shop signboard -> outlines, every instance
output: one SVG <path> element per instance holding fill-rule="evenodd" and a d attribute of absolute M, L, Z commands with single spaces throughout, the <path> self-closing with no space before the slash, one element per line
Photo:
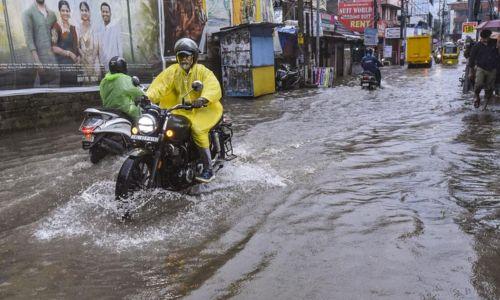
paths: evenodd
<path fill-rule="evenodd" d="M 464 39 L 465 40 L 467 36 L 469 36 L 473 39 L 477 38 L 476 37 L 476 28 L 478 24 L 477 22 L 463 22 L 462 25 L 462 39 Z"/>
<path fill-rule="evenodd" d="M 338 11 L 339 21 L 349 29 L 356 32 L 363 33 L 365 28 L 373 26 L 374 16 L 374 6 L 372 0 L 349 0 L 345 1 L 339 2 L 338 7 Z"/>
<path fill-rule="evenodd" d="M 323 29 L 324 30 L 333 32 L 335 28 L 334 26 L 335 22 L 334 15 L 329 14 L 325 13 L 321 13 L 321 25 Z"/>
<path fill-rule="evenodd" d="M 376 46 L 378 43 L 378 30 L 375 28 L 366 28 L 364 32 L 364 45 L 369 46 Z"/>
<path fill-rule="evenodd" d="M 392 45 L 386 45 L 384 46 L 384 50 L 383 52 L 384 58 L 391 58 L 392 56 Z"/>
<path fill-rule="evenodd" d="M 401 28 L 399 27 L 393 27 L 391 28 L 386 28 L 385 33 L 385 38 L 388 39 L 399 39 L 401 35 Z"/>

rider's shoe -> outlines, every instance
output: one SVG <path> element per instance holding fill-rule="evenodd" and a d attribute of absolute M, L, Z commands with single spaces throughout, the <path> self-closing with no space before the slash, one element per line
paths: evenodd
<path fill-rule="evenodd" d="M 207 183 L 211 182 L 214 178 L 213 170 L 211 169 L 203 169 L 202 173 L 194 178 L 199 182 L 206 183 Z"/>

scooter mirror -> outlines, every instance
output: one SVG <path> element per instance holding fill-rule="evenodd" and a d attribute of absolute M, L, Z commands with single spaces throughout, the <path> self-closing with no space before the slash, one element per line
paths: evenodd
<path fill-rule="evenodd" d="M 192 89 L 197 92 L 200 92 L 203 88 L 203 83 L 200 81 L 197 80 L 192 83 Z"/>
<path fill-rule="evenodd" d="M 140 84 L 140 80 L 137 76 L 133 76 L 132 78 L 132 82 L 134 86 L 139 86 Z"/>

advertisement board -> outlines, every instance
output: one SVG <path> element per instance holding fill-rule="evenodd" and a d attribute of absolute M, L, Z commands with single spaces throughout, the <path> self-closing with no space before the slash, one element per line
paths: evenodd
<path fill-rule="evenodd" d="M 399 27 L 393 27 L 391 28 L 386 28 L 385 31 L 385 38 L 388 39 L 399 39 L 401 36 L 401 28 Z"/>
<path fill-rule="evenodd" d="M 174 56 L 174 46 L 176 41 L 184 37 L 188 37 L 194 40 L 198 45 L 201 52 L 204 52 L 206 40 L 205 41 L 208 18 L 206 8 L 206 0 L 164 0 L 165 30 L 165 56 Z"/>
<path fill-rule="evenodd" d="M 374 28 L 365 28 L 364 35 L 364 45 L 369 46 L 376 46 L 378 43 L 378 30 Z"/>
<path fill-rule="evenodd" d="M 478 24 L 478 22 L 463 22 L 462 25 L 462 39 L 464 39 L 465 40 L 467 36 L 469 36 L 473 39 L 477 38 L 476 37 L 476 28 Z"/>
<path fill-rule="evenodd" d="M 230 26 L 231 22 L 231 0 L 207 0 L 208 28 L 209 33 L 217 32 L 221 28 Z"/>
<path fill-rule="evenodd" d="M 232 0 L 232 25 L 235 26 L 242 24 L 248 23 L 265 22 L 273 22 L 274 18 L 273 0 Z"/>
<path fill-rule="evenodd" d="M 338 11 L 339 20 L 349 29 L 356 32 L 363 33 L 365 28 L 373 26 L 374 18 L 374 2 L 371 0 L 353 0 L 345 2 L 339 2 Z"/>
<path fill-rule="evenodd" d="M 392 56 L 392 47 L 393 49 L 392 45 L 385 45 L 384 48 L 383 53 L 383 57 L 386 58 L 391 58 Z"/>
<path fill-rule="evenodd" d="M 3 0 L 0 12 L 0 89 L 48 88 L 89 86 L 98 84 L 108 69 L 109 60 L 114 56 L 122 56 L 127 60 L 130 72 L 143 78 L 149 78 L 161 71 L 162 63 L 159 45 L 158 10 L 158 0 L 148 0 L 124 1 L 119 0 L 95 1 L 65 0 L 61 1 L 56 0 L 34 1 Z"/>

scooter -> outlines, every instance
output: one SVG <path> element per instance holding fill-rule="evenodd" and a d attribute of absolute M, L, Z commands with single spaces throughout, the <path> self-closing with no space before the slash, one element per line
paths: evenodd
<path fill-rule="evenodd" d="M 360 82 L 362 89 L 367 88 L 368 90 L 372 90 L 376 88 L 377 87 L 379 87 L 378 82 L 374 74 L 368 71 L 364 71 L 361 75 Z"/>
<path fill-rule="evenodd" d="M 132 149 L 131 130 L 132 124 L 132 120 L 122 112 L 114 109 L 89 108 L 84 111 L 85 117 L 79 129 L 83 133 L 82 144 L 82 148 L 89 151 L 90 157 L 90 161 L 95 164 L 109 154 L 120 155 L 125 153 Z"/>

